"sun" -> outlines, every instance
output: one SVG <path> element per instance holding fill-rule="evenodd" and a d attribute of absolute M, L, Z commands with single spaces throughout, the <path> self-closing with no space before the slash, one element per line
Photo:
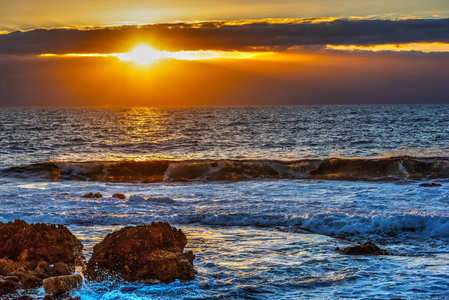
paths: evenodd
<path fill-rule="evenodd" d="M 154 62 L 159 59 L 168 58 L 168 57 L 164 52 L 155 50 L 148 46 L 144 45 L 141 45 L 136 47 L 130 52 L 117 54 L 117 57 L 121 60 L 126 61 L 130 61 L 142 64 L 150 64 Z"/>
<path fill-rule="evenodd" d="M 176 52 L 164 51 L 158 51 L 146 45 L 140 45 L 135 47 L 132 51 L 123 53 L 108 54 L 104 56 L 115 56 L 121 60 L 141 64 L 151 64 L 163 59 L 185 60 L 189 61 L 198 60 L 204 60 L 220 58 L 225 59 L 247 59 L 257 57 L 257 56 L 273 54 L 272 52 L 253 52 L 223 51 L 207 51 L 203 50 L 193 51 L 180 51 Z M 80 56 L 87 56 L 85 53 Z M 102 55 L 98 54 L 90 54 L 93 55 Z M 78 54 L 72 54 L 78 56 Z"/>

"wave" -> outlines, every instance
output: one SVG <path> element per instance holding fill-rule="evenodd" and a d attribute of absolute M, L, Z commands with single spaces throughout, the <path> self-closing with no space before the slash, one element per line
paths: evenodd
<path fill-rule="evenodd" d="M 170 216 L 130 216 L 124 217 L 110 216 L 102 218 L 91 218 L 83 216 L 66 216 L 47 214 L 29 216 L 16 214 L 1 216 L 0 221 L 4 223 L 18 219 L 22 219 L 30 223 L 37 223 L 37 222 L 69 225 L 102 225 L 115 226 L 146 223 L 152 221 L 165 221 L 175 225 L 185 225 L 198 224 L 210 226 L 231 227 L 261 227 L 305 233 L 313 233 L 351 240 L 352 238 L 371 237 L 397 237 L 403 235 L 409 235 L 413 237 L 434 237 L 449 238 L 449 216 L 436 214 L 424 214 L 408 213 L 395 215 L 387 214 L 361 215 L 339 213 L 328 211 L 308 213 L 301 215 L 289 214 L 285 215 L 279 214 L 227 213 L 223 214 L 205 213 L 181 214 Z"/>
<path fill-rule="evenodd" d="M 449 157 L 430 157 L 424 158 L 404 156 L 374 159 L 348 158 L 310 159 L 289 161 L 273 160 L 190 160 L 183 161 L 167 160 L 135 161 L 107 161 L 79 162 L 48 162 L 10 168 L 0 171 L 0 176 L 27 177 L 39 176 L 46 179 L 59 180 L 86 180 L 106 182 L 140 182 L 144 183 L 161 182 L 220 181 L 241 181 L 259 179 L 311 179 L 334 180 L 373 181 L 391 181 L 405 179 L 418 180 L 444 179 L 449 178 Z"/>

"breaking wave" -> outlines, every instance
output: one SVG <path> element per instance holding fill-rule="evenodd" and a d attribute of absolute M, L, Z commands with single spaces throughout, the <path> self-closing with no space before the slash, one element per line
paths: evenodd
<path fill-rule="evenodd" d="M 373 181 L 391 181 L 404 179 L 417 180 L 444 179 L 449 178 L 449 157 L 437 157 L 421 158 L 404 156 L 374 159 L 346 158 L 312 159 L 296 160 L 292 161 L 272 160 L 190 160 L 183 161 L 167 160 L 135 161 L 116 161 L 104 162 L 100 161 L 88 162 L 48 162 L 10 168 L 0 171 L 0 175 L 18 177 L 39 177 L 56 180 L 85 180 L 107 182 L 140 182 L 144 183 L 161 182 L 222 181 L 241 181 L 259 179 L 311 179 L 334 180 Z"/>

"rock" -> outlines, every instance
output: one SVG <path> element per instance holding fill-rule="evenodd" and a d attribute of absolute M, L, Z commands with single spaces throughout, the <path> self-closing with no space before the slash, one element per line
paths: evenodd
<path fill-rule="evenodd" d="M 34 300 L 34 298 L 30 296 L 24 295 L 25 296 L 16 297 L 11 300 Z"/>
<path fill-rule="evenodd" d="M 82 282 L 83 280 L 81 275 L 77 274 L 73 275 L 61 276 L 47 278 L 43 282 L 44 289 L 46 294 L 53 296 L 65 295 L 69 293 L 69 292 L 82 286 Z"/>
<path fill-rule="evenodd" d="M 41 268 L 42 269 L 46 272 L 47 275 L 51 274 L 53 271 L 52 267 L 45 261 L 40 260 L 42 261 L 38 262 L 37 267 Z"/>
<path fill-rule="evenodd" d="M 383 249 L 380 248 L 373 243 L 372 242 L 369 242 L 362 244 L 359 246 L 349 247 L 342 249 L 337 248 L 336 250 L 343 254 L 350 255 L 388 255 L 387 251 Z"/>
<path fill-rule="evenodd" d="M 145 198 L 141 196 L 137 195 L 133 195 L 129 197 L 128 202 L 145 202 Z"/>
<path fill-rule="evenodd" d="M 26 289 L 30 289 L 37 288 L 41 286 L 42 286 L 42 279 L 39 278 L 31 274 L 25 274 L 21 279 L 22 287 Z"/>
<path fill-rule="evenodd" d="M 2 279 L 9 281 L 11 281 L 20 282 L 20 278 L 19 278 L 16 276 L 6 276 Z"/>
<path fill-rule="evenodd" d="M 171 226 L 167 223 L 157 222 L 153 222 L 152 224 L 133 227 L 126 227 L 120 230 L 107 235 L 104 240 L 94 247 L 92 256 L 88 263 L 85 274 L 89 280 L 99 281 L 111 278 L 117 278 L 132 282 L 137 281 L 148 281 L 159 280 L 163 282 L 171 282 L 177 279 L 188 280 L 194 279 L 195 273 L 193 266 L 193 262 L 195 255 L 191 252 L 182 253 L 187 242 L 187 238 L 182 231 Z"/>
<path fill-rule="evenodd" d="M 42 279 L 48 277 L 49 273 L 48 273 L 42 268 L 38 266 L 37 266 L 33 272 L 34 275 Z"/>
<path fill-rule="evenodd" d="M 88 193 L 82 196 L 84 198 L 96 198 L 98 199 L 103 197 L 101 193 L 98 192 L 94 194 L 90 192 L 91 193 Z"/>
<path fill-rule="evenodd" d="M 441 187 L 442 185 L 438 183 L 434 183 L 435 182 L 431 183 L 423 183 L 418 186 L 425 187 Z"/>
<path fill-rule="evenodd" d="M 168 197 L 150 197 L 146 199 L 146 202 L 163 203 L 171 204 L 176 203 L 176 201 Z"/>
<path fill-rule="evenodd" d="M 112 195 L 113 198 L 117 198 L 122 200 L 126 199 L 126 196 L 124 194 L 120 193 L 116 193 Z"/>
<path fill-rule="evenodd" d="M 11 260 L 7 258 L 2 258 L 4 259 L 0 259 L 0 276 L 5 276 L 11 274 L 16 268 L 14 261 Z M 1 244 L 0 246 L 1 248 Z"/>
<path fill-rule="evenodd" d="M 14 222 L 4 223 L 0 223 L 0 235 L 2 238 L 0 245 L 0 256 L 22 264 L 29 269 L 34 270 L 40 261 L 44 261 L 51 264 L 58 262 L 65 262 L 70 268 L 74 268 L 74 264 L 77 257 L 80 257 L 83 246 L 79 240 L 64 226 L 60 225 L 50 225 L 38 223 L 36 224 L 29 224 L 22 220 L 17 220 Z M 11 264 L 3 259 L 0 268 L 11 270 L 7 267 Z"/>
<path fill-rule="evenodd" d="M 13 293 L 16 292 L 19 286 L 19 283 L 15 281 L 11 280 L 7 280 L 3 279 L 0 278 L 0 295 L 5 294 Z"/>
<path fill-rule="evenodd" d="M 61 262 L 59 262 L 54 264 L 53 271 L 54 276 L 58 276 L 71 275 L 71 272 L 66 264 Z"/>
<path fill-rule="evenodd" d="M 23 267 L 19 268 L 13 272 L 8 275 L 11 276 L 18 277 L 20 279 L 24 276 L 28 274 L 26 270 Z"/>

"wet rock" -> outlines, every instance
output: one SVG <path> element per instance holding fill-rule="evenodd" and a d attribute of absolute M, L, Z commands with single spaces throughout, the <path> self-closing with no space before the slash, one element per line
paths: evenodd
<path fill-rule="evenodd" d="M 129 197 L 128 201 L 131 202 L 144 202 L 147 200 L 143 197 L 138 195 L 133 195 Z"/>
<path fill-rule="evenodd" d="M 96 198 L 98 199 L 103 197 L 101 193 L 98 192 L 94 194 L 90 192 L 91 193 L 88 193 L 82 196 L 84 198 Z"/>
<path fill-rule="evenodd" d="M 28 289 L 38 288 L 38 287 L 42 286 L 42 279 L 39 278 L 31 274 L 25 274 L 21 279 L 20 281 L 22 285 L 23 288 Z"/>
<path fill-rule="evenodd" d="M 171 282 L 177 279 L 188 280 L 194 279 L 195 273 L 193 266 L 193 261 L 195 257 L 191 251 L 183 253 L 184 248 L 187 242 L 186 237 L 182 231 L 171 226 L 167 223 L 155 222 L 151 224 L 133 227 L 126 227 L 120 230 L 107 235 L 104 240 L 95 246 L 93 251 L 92 258 L 89 260 L 85 274 L 89 280 L 99 281 L 112 278 L 119 278 L 128 281 L 150 281 L 159 280 L 163 282 Z"/>
<path fill-rule="evenodd" d="M 53 271 L 54 276 L 58 276 L 71 275 L 71 272 L 66 264 L 61 262 L 59 262 L 54 264 Z"/>
<path fill-rule="evenodd" d="M 38 266 L 37 266 L 33 272 L 34 275 L 42 279 L 45 278 L 47 278 L 49 274 L 42 268 Z"/>
<path fill-rule="evenodd" d="M 0 274 L 1 276 L 5 276 L 11 274 L 16 268 L 14 261 L 11 260 L 6 258 L 2 258 L 4 259 L 0 259 Z M 1 244 L 0 246 L 1 248 Z"/>
<path fill-rule="evenodd" d="M 11 300 L 34 300 L 34 298 L 30 296 L 24 295 L 25 296 L 16 297 Z"/>
<path fill-rule="evenodd" d="M 21 267 L 17 269 L 8 275 L 11 276 L 18 277 L 21 281 L 22 277 L 23 277 L 29 273 L 22 267 Z"/>
<path fill-rule="evenodd" d="M 0 256 L 21 264 L 28 269 L 34 270 L 38 264 L 42 261 L 52 264 L 59 262 L 66 263 L 70 268 L 74 268 L 75 259 L 81 256 L 81 252 L 83 247 L 81 243 L 65 226 L 59 225 L 50 225 L 38 223 L 36 224 L 29 224 L 22 220 L 17 220 L 14 222 L 4 223 L 0 223 L 0 235 L 2 238 L 0 245 Z M 4 271 L 10 272 L 11 267 L 10 262 L 3 259 L 0 268 Z"/>
<path fill-rule="evenodd" d="M 120 193 L 116 193 L 112 195 L 113 198 L 117 198 L 122 200 L 126 199 L 126 196 L 124 194 Z"/>
<path fill-rule="evenodd" d="M 343 249 L 336 248 L 338 249 L 335 250 L 343 254 L 350 255 L 386 255 L 388 254 L 386 250 L 380 248 L 370 241 L 359 246 L 348 247 Z"/>
<path fill-rule="evenodd" d="M 73 290 L 78 288 L 82 286 L 82 276 L 78 274 L 73 275 L 60 276 L 48 278 L 43 281 L 44 290 L 47 295 L 59 297 L 59 296 L 66 295 Z"/>
<path fill-rule="evenodd" d="M 46 272 L 47 275 L 51 274 L 53 270 L 51 266 L 45 261 L 40 260 L 42 261 L 38 262 L 37 267 L 41 268 L 42 269 Z"/>
<path fill-rule="evenodd" d="M 431 183 L 423 183 L 418 186 L 425 187 L 441 187 L 442 185 L 438 183 L 434 183 L 435 182 Z"/>
<path fill-rule="evenodd" d="M 150 197 L 145 200 L 147 202 L 159 203 L 163 203 L 172 204 L 177 202 L 171 198 L 167 197 Z"/>
<path fill-rule="evenodd" d="M 7 293 L 12 293 L 16 292 L 19 287 L 19 283 L 17 281 L 11 280 L 5 280 L 4 278 L 0 278 L 0 295 L 9 294 Z"/>
<path fill-rule="evenodd" d="M 19 282 L 20 280 L 21 279 L 16 276 L 6 276 L 2 279 L 9 281 Z"/>

